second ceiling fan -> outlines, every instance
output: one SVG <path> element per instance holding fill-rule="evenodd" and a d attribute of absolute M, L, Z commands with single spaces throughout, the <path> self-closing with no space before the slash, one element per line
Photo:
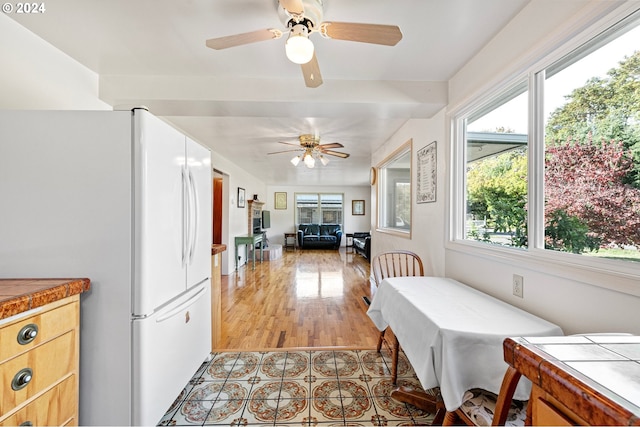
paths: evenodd
<path fill-rule="evenodd" d="M 303 134 L 298 136 L 299 144 L 279 141 L 279 143 L 296 147 L 292 149 L 268 153 L 268 155 L 292 152 L 301 152 L 290 160 L 296 167 L 301 160 L 309 168 L 314 168 L 316 157 L 324 166 L 330 162 L 323 155 L 329 155 L 345 159 L 349 157 L 349 154 L 332 150 L 334 148 L 344 148 L 343 144 L 336 142 L 332 143 L 320 144 L 320 139 L 318 135 L 307 134 Z"/>
<path fill-rule="evenodd" d="M 323 21 L 323 0 L 278 0 L 278 11 L 285 26 L 285 30 L 273 29 L 265 29 L 233 35 L 210 39 L 206 41 L 206 45 L 213 49 L 219 50 L 261 41 L 281 38 L 285 33 L 289 34 L 285 46 L 286 55 L 293 62 L 301 65 L 306 87 L 316 88 L 322 84 L 322 79 L 313 44 L 308 37 L 315 32 L 319 33 L 325 38 L 392 46 L 396 45 L 402 38 L 402 34 L 398 26 L 390 25 Z"/>

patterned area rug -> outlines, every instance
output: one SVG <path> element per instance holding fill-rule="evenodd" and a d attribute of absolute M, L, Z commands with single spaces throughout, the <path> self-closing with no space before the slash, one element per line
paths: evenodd
<path fill-rule="evenodd" d="M 339 350 L 256 352 L 228 352 L 214 353 L 212 361 L 204 363 L 162 419 L 159 425 L 215 425 L 238 426 L 261 425 L 333 426 L 338 425 L 430 425 L 434 415 L 391 399 L 390 393 L 395 388 L 390 379 L 390 356 L 388 352 L 378 353 L 374 350 Z M 398 384 L 419 387 L 419 383 L 405 356 L 401 353 L 398 368 Z"/>

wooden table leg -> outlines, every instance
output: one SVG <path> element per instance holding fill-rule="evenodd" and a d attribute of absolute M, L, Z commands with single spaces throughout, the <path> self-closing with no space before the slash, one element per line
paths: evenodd
<path fill-rule="evenodd" d="M 410 404 L 426 412 L 435 413 L 433 425 L 441 425 L 445 415 L 446 411 L 444 404 L 440 396 L 435 396 L 427 393 L 422 389 L 415 389 L 411 387 L 402 386 L 391 392 L 391 397 L 398 401 Z"/>
<path fill-rule="evenodd" d="M 392 346 L 392 381 L 395 386 L 397 383 L 397 369 L 399 354 L 400 346 L 399 342 L 397 338 L 394 333 L 394 340 Z"/>
<path fill-rule="evenodd" d="M 235 246 L 235 269 L 237 272 L 238 268 L 238 244 L 236 241 Z"/>

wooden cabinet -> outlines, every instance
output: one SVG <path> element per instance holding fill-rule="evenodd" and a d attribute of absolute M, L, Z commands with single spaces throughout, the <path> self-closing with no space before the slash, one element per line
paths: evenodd
<path fill-rule="evenodd" d="M 220 347 L 222 338 L 222 331 L 221 324 L 222 320 L 221 301 L 221 262 L 222 252 L 226 250 L 226 245 L 222 244 L 212 244 L 212 255 L 211 288 L 211 316 L 212 328 L 211 347 L 213 352 Z"/>
<path fill-rule="evenodd" d="M 588 335 L 582 336 L 508 338 L 504 341 L 504 353 L 505 361 L 529 379 L 533 384 L 527 412 L 527 424 L 532 425 L 558 426 L 579 425 L 640 425 L 640 337 L 631 335 Z"/>
<path fill-rule="evenodd" d="M 0 425 L 58 425 L 77 425 L 78 421 L 79 299 L 79 295 L 73 295 L 32 310 L 4 319 L 0 324 L 0 381 L 2 381 L 2 393 L 0 397 Z"/>
<path fill-rule="evenodd" d="M 579 416 L 545 392 L 539 386 L 535 386 L 532 390 L 532 395 L 530 400 L 531 408 L 531 414 L 530 418 L 532 423 L 536 425 L 549 426 L 560 426 L 589 425 L 583 420 L 581 420 Z"/>

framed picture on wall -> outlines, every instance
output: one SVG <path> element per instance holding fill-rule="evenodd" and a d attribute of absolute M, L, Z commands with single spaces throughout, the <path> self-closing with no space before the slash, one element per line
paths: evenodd
<path fill-rule="evenodd" d="M 352 215 L 365 215 L 365 201 L 363 200 L 353 200 L 352 203 Z"/>
<path fill-rule="evenodd" d="M 417 192 L 416 190 L 417 203 L 436 202 L 437 163 L 436 140 L 425 147 L 419 150 L 417 154 L 417 163 L 418 167 L 417 174 Z"/>
<path fill-rule="evenodd" d="M 246 201 L 245 194 L 245 189 L 243 188 L 238 187 L 238 192 L 237 199 L 238 203 L 237 204 L 238 208 L 244 208 L 245 206 L 245 199 Z"/>
<path fill-rule="evenodd" d="M 275 197 L 274 205 L 275 209 L 282 210 L 286 210 L 287 208 L 287 193 L 285 192 L 275 192 L 274 199 Z"/>

